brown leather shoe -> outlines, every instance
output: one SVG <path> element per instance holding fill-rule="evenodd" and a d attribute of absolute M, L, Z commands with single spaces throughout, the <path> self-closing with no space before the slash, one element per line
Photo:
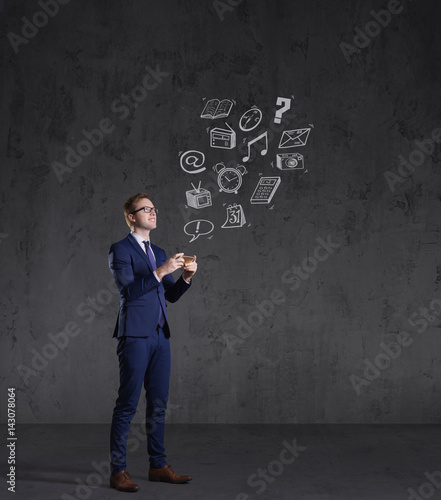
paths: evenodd
<path fill-rule="evenodd" d="M 140 489 L 138 485 L 131 481 L 129 474 L 125 471 L 121 471 L 114 475 L 110 475 L 110 486 L 120 491 L 127 492 L 136 492 Z"/>
<path fill-rule="evenodd" d="M 149 468 L 149 481 L 156 481 L 172 483 L 176 484 L 185 483 L 191 481 L 193 477 L 186 475 L 179 475 L 175 473 L 172 469 L 170 465 L 167 465 L 163 467 L 158 469 Z"/>

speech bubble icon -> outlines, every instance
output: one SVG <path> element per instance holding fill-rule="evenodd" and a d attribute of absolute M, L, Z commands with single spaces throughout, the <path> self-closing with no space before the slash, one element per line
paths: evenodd
<path fill-rule="evenodd" d="M 211 221 L 199 219 L 200 220 L 195 220 L 187 223 L 184 227 L 184 231 L 187 235 L 192 236 L 190 243 L 197 239 L 200 235 L 207 235 L 211 233 L 214 229 L 214 225 Z"/>

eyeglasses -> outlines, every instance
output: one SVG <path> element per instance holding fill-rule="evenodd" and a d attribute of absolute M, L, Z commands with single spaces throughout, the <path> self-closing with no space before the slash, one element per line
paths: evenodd
<path fill-rule="evenodd" d="M 135 211 L 131 212 L 131 214 L 138 213 L 136 212 L 143 211 L 148 214 L 153 212 L 157 214 L 158 214 L 158 209 L 154 207 L 150 207 L 146 206 Z"/>

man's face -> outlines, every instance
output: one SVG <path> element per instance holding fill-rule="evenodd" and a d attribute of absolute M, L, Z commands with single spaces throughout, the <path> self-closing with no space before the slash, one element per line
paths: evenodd
<path fill-rule="evenodd" d="M 154 208 L 153 203 L 148 198 L 144 198 L 135 203 L 132 212 L 136 212 L 131 215 L 132 219 L 131 219 L 134 224 L 135 228 L 137 227 L 143 229 L 151 230 L 156 228 L 156 222 L 157 224 L 156 216 L 156 212 L 154 211 L 147 213 L 143 210 L 138 210 L 145 207 Z"/>

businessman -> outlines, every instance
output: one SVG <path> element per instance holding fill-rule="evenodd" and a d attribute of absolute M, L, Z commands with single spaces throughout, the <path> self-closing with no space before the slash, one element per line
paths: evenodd
<path fill-rule="evenodd" d="M 158 211 L 145 193 L 138 193 L 127 200 L 124 205 L 124 217 L 132 232 L 125 239 L 111 245 L 109 252 L 109 265 L 120 294 L 120 308 L 114 334 L 117 339 L 117 353 L 119 361 L 120 385 L 112 420 L 110 441 L 111 451 L 111 469 L 110 486 L 120 491 L 134 492 L 139 490 L 139 486 L 132 481 L 126 469 L 126 449 L 130 423 L 135 414 L 143 385 L 146 397 L 146 416 L 147 448 L 149 455 L 149 480 L 173 483 L 185 483 L 191 480 L 191 476 L 176 474 L 167 462 L 164 445 L 164 434 L 165 414 L 168 398 L 170 371 L 170 331 L 167 319 L 166 301 L 175 302 L 190 288 L 192 279 L 197 270 L 196 255 L 193 262 L 184 264 L 183 253 L 178 253 L 167 259 L 165 251 L 150 242 L 150 232 L 156 228 Z M 171 273 L 181 268 L 184 272 L 175 283 Z"/>

